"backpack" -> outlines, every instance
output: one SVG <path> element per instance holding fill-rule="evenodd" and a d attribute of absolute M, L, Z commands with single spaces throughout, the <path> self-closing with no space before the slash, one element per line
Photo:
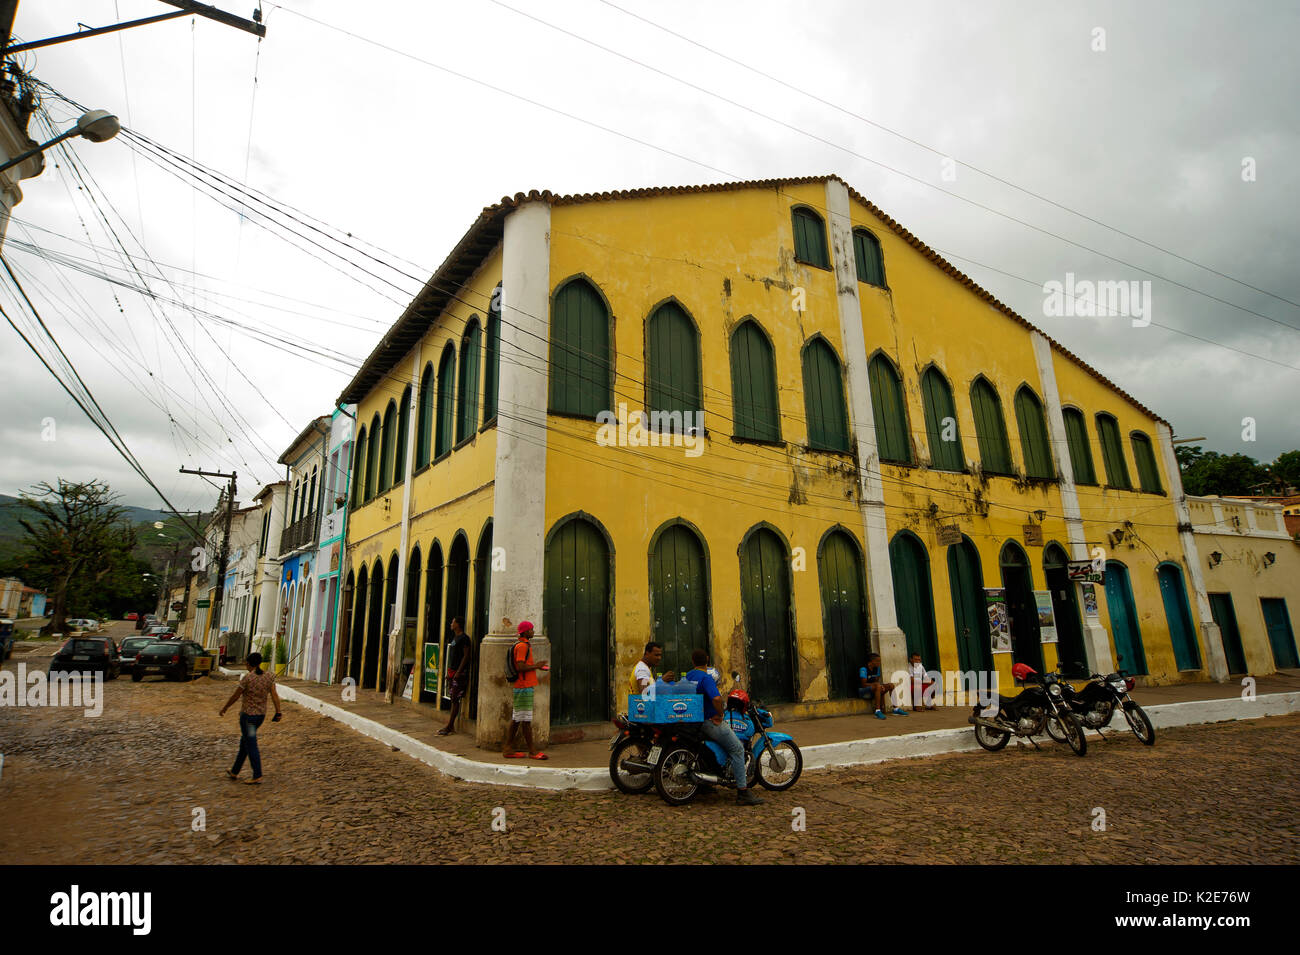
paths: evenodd
<path fill-rule="evenodd" d="M 520 678 L 520 674 L 516 667 L 515 660 L 515 651 L 522 641 L 517 641 L 508 652 L 505 664 L 505 675 L 507 682 L 512 684 Z"/>

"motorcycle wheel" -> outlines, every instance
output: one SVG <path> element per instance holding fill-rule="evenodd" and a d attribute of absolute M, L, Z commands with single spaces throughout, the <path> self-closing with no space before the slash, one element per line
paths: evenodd
<path fill-rule="evenodd" d="M 698 791 L 700 785 L 691 779 L 691 773 L 697 762 L 695 754 L 687 747 L 678 747 L 669 750 L 662 756 L 653 773 L 653 784 L 662 799 L 671 806 L 680 806 L 689 803 Z"/>
<path fill-rule="evenodd" d="M 625 794 L 634 795 L 647 792 L 654 784 L 653 773 L 631 773 L 621 768 L 622 761 L 628 758 L 644 761 L 650 749 L 644 741 L 629 738 L 618 743 L 611 754 L 609 766 L 610 776 L 617 789 Z"/>
<path fill-rule="evenodd" d="M 794 741 L 786 740 L 764 749 L 757 761 L 757 772 L 758 782 L 764 787 L 773 791 L 784 791 L 792 787 L 801 775 L 802 767 L 802 755 Z"/>
<path fill-rule="evenodd" d="M 1068 739 L 1066 734 L 1060 723 L 1055 719 L 1050 717 L 1046 722 L 1046 730 L 1050 738 L 1059 743 L 1067 743 Z"/>
<path fill-rule="evenodd" d="M 1069 711 L 1061 711 L 1059 718 L 1063 730 L 1065 741 L 1076 755 L 1082 757 L 1086 755 L 1087 745 L 1082 724 L 1076 715 Z M 1058 720 L 1049 717 L 1048 723 L 1049 727 Z"/>
<path fill-rule="evenodd" d="M 1148 717 L 1138 704 L 1133 704 L 1131 708 L 1125 707 L 1124 713 L 1130 727 L 1139 740 L 1146 745 L 1153 745 L 1155 741 L 1155 730 Z"/>
<path fill-rule="evenodd" d="M 1010 732 L 1000 733 L 988 727 L 977 724 L 975 728 L 975 736 L 978 744 L 989 752 L 997 752 L 1006 746 L 1010 738 Z"/>

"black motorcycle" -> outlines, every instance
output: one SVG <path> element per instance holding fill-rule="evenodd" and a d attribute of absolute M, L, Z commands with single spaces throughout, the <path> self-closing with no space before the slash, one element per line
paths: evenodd
<path fill-rule="evenodd" d="M 632 795 L 646 792 L 652 787 L 654 766 L 650 758 L 661 732 L 662 727 L 655 724 L 638 723 L 627 720 L 625 716 L 619 714 L 614 720 L 618 732 L 610 742 L 611 755 L 609 765 L 611 779 L 619 791 Z"/>
<path fill-rule="evenodd" d="M 977 704 L 967 722 L 973 724 L 977 743 L 987 751 L 995 752 L 1005 747 L 1012 736 L 1029 738 L 1037 749 L 1033 737 L 1046 731 L 1054 738 L 1067 743 L 1077 756 L 1085 756 L 1087 747 L 1082 725 L 1066 701 L 1062 683 L 1056 673 L 1038 674 L 1026 665 L 1018 663 L 1013 669 L 1016 678 L 1026 684 L 1021 693 L 1015 697 L 999 696 L 997 713 L 992 716 L 984 716 L 984 708 Z"/>
<path fill-rule="evenodd" d="M 1135 684 L 1135 680 L 1120 672 L 1103 676 L 1094 673 L 1081 690 L 1076 691 L 1068 683 L 1062 683 L 1065 699 L 1085 729 L 1094 729 L 1101 735 L 1101 729 L 1109 726 L 1117 709 L 1121 711 L 1134 734 L 1144 745 L 1154 745 L 1155 731 L 1149 717 L 1129 695 Z M 1063 742 L 1049 724 L 1048 729 L 1053 738 Z"/>

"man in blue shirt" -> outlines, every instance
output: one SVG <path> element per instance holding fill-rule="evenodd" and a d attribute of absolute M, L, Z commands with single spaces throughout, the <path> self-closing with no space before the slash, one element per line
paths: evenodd
<path fill-rule="evenodd" d="M 708 657 L 704 650 L 698 648 L 692 652 L 693 669 L 686 674 L 684 678 L 695 684 L 697 689 L 705 698 L 705 718 L 701 728 L 705 738 L 718 744 L 727 754 L 732 776 L 737 786 L 737 805 L 758 805 L 765 801 L 746 788 L 744 748 L 724 718 L 725 703 L 714 679 L 707 671 Z"/>
<path fill-rule="evenodd" d="M 880 655 L 873 652 L 868 659 L 867 664 L 859 669 L 859 696 L 865 699 L 875 699 L 875 716 L 879 719 L 886 719 L 882 705 L 887 696 L 895 690 L 895 684 L 882 682 Z M 892 714 L 905 716 L 910 714 L 898 706 L 893 706 Z"/>

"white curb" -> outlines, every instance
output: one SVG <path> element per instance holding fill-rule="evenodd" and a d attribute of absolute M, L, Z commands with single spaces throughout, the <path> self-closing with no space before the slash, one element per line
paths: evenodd
<path fill-rule="evenodd" d="M 553 790 L 606 790 L 614 788 L 606 768 L 560 768 L 496 765 L 450 754 L 334 704 L 328 703 L 294 688 L 280 685 L 280 696 L 340 722 L 361 733 L 405 753 L 455 778 L 471 782 Z M 895 759 L 924 757 L 980 749 L 970 728 L 953 728 L 902 735 L 809 746 L 802 749 L 804 770 L 867 765 Z M 1157 729 L 1300 713 L 1300 691 L 1263 695 L 1251 701 L 1235 698 L 1152 705 L 1144 708 Z M 1113 723 L 1110 732 L 1127 732 Z"/>

